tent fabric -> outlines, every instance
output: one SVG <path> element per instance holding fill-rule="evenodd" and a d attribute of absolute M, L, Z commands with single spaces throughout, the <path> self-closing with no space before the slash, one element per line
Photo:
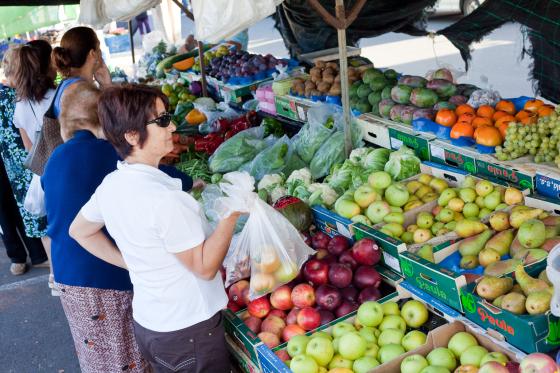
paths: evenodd
<path fill-rule="evenodd" d="M 389 32 L 401 32 L 417 36 L 426 35 L 424 27 L 416 25 L 424 19 L 424 9 L 434 4 L 436 0 L 403 0 L 396 2 L 392 0 L 366 1 L 358 17 L 346 31 L 347 45 L 357 45 L 359 38 L 372 37 Z M 292 57 L 302 54 L 324 49 L 338 47 L 337 31 L 326 23 L 309 5 L 307 0 L 285 0 L 277 9 L 275 15 L 276 27 L 283 37 L 286 46 Z M 334 15 L 334 0 L 321 0 L 320 2 L 327 11 Z M 357 0 L 345 0 L 345 8 L 350 10 Z"/>
<path fill-rule="evenodd" d="M 79 4 L 81 0 L 0 0 L 0 6 L 45 6 L 64 5 L 68 5 Z M 5 11 L 2 8 L 1 12 Z"/>
<path fill-rule="evenodd" d="M 560 78 L 560 1 L 536 0 L 487 0 L 484 4 L 468 16 L 437 33 L 447 37 L 459 50 L 465 62 L 467 69 L 471 56 L 470 44 L 480 40 L 495 29 L 509 22 L 517 22 L 527 27 L 527 42 L 523 52 L 533 57 L 532 74 L 535 91 L 543 97 L 556 103 L 560 102 L 560 91 L 556 85 Z"/>
<path fill-rule="evenodd" d="M 67 5 L 63 6 L 13 6 L 0 8 L 0 13 L 2 17 L 2 22 L 0 22 L 0 38 L 5 38 L 31 31 L 63 22 L 68 21 L 76 20 L 78 16 L 78 6 L 74 5 Z"/>

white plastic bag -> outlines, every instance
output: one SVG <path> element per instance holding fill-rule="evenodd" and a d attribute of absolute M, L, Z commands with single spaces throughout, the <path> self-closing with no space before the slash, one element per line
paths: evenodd
<path fill-rule="evenodd" d="M 30 183 L 30 185 L 24 200 L 24 208 L 31 214 L 36 216 L 41 217 L 46 215 L 45 203 L 44 192 L 41 185 L 39 175 L 34 174 Z"/>
<path fill-rule="evenodd" d="M 275 12 L 276 7 L 284 0 L 191 0 L 195 22 L 195 35 L 197 40 L 213 43 L 218 43 L 238 33 Z"/>
<path fill-rule="evenodd" d="M 246 173 L 240 172 L 235 172 L 224 175 L 224 179 L 230 183 L 221 183 L 220 187 L 227 196 L 220 199 L 215 206 L 221 216 L 228 216 L 233 211 L 249 211 L 249 217 L 235 244 L 224 263 L 226 270 L 226 286 L 251 275 L 249 298 L 253 300 L 271 292 L 280 286 L 289 282 L 297 276 L 300 268 L 314 251 L 306 245 L 297 229 L 280 213 L 259 198 L 254 191 L 254 179 Z"/>

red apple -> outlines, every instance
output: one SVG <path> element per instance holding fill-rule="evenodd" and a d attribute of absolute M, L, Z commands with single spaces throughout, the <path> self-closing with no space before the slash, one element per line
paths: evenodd
<path fill-rule="evenodd" d="M 310 307 L 306 307 L 299 312 L 297 316 L 297 324 L 305 330 L 307 331 L 312 330 L 320 326 L 321 322 L 321 317 L 319 312 L 315 309 Z"/>
<path fill-rule="evenodd" d="M 248 287 L 243 289 L 241 295 L 242 295 L 242 299 L 245 305 L 248 305 L 250 302 L 251 301 L 249 297 L 250 292 L 250 288 Z"/>
<path fill-rule="evenodd" d="M 348 250 L 350 246 L 347 238 L 341 235 L 337 235 L 333 237 L 332 237 L 328 244 L 327 249 L 330 253 L 336 256 L 338 256 L 344 252 L 344 251 Z"/>
<path fill-rule="evenodd" d="M 505 365 L 505 366 L 508 370 L 509 373 L 519 373 L 520 369 L 520 364 L 517 362 L 508 361 Z"/>
<path fill-rule="evenodd" d="M 367 301 L 376 301 L 381 298 L 381 295 L 377 287 L 373 286 L 372 286 L 364 288 L 360 293 L 358 299 L 358 303 L 361 304 Z"/>
<path fill-rule="evenodd" d="M 310 259 L 304 266 L 303 271 L 305 279 L 311 283 L 316 286 L 328 283 L 328 278 L 329 266 L 321 260 L 315 259 Z"/>
<path fill-rule="evenodd" d="M 485 363 L 481 368 L 480 366 L 479 372 L 486 373 L 509 373 L 508 369 L 501 363 L 496 361 L 492 361 Z"/>
<path fill-rule="evenodd" d="M 325 249 L 319 249 L 315 254 L 315 259 L 321 260 L 322 259 L 326 257 L 330 253 Z"/>
<path fill-rule="evenodd" d="M 235 313 L 236 312 L 238 312 L 241 308 L 238 304 L 230 300 L 229 302 L 228 300 L 227 307 L 228 309 Z"/>
<path fill-rule="evenodd" d="M 325 324 L 329 323 L 335 319 L 335 318 L 334 314 L 330 311 L 322 309 L 319 309 L 318 311 L 321 317 L 321 325 L 325 325 Z"/>
<path fill-rule="evenodd" d="M 280 358 L 280 360 L 284 362 L 291 359 L 291 358 L 288 353 L 287 350 L 283 349 L 285 350 L 278 350 L 274 353 Z"/>
<path fill-rule="evenodd" d="M 336 264 L 331 265 L 329 269 L 328 277 L 330 283 L 336 287 L 342 288 L 346 287 L 350 285 L 352 281 L 352 271 L 350 267 L 344 264 L 338 263 L 334 263 Z"/>
<path fill-rule="evenodd" d="M 519 369 L 520 369 L 520 373 L 554 373 L 558 372 L 558 367 L 553 359 L 549 356 L 543 353 L 532 353 L 527 356 L 521 361 Z"/>
<path fill-rule="evenodd" d="M 305 334 L 305 330 L 298 325 L 297 324 L 293 324 L 291 325 L 287 325 L 284 329 L 282 333 L 282 337 L 283 341 L 287 342 L 288 341 L 294 336 L 299 335 L 303 335 Z"/>
<path fill-rule="evenodd" d="M 308 284 L 299 284 L 292 289 L 291 298 L 294 305 L 299 308 L 310 307 L 315 304 L 315 295 L 314 290 L 312 286 Z"/>
<path fill-rule="evenodd" d="M 280 340 L 278 336 L 272 333 L 266 332 L 262 332 L 258 334 L 258 336 L 263 342 L 266 346 L 272 349 L 280 344 Z"/>
<path fill-rule="evenodd" d="M 352 286 L 347 287 L 340 290 L 342 298 L 343 299 L 355 302 L 357 301 L 359 292 L 356 288 Z"/>
<path fill-rule="evenodd" d="M 343 252 L 338 259 L 338 262 L 344 264 L 349 265 L 352 270 L 354 270 L 358 265 L 358 264 L 352 255 L 352 251 L 348 249 L 348 251 Z"/>
<path fill-rule="evenodd" d="M 327 255 L 321 259 L 321 261 L 328 265 L 331 265 L 338 262 L 338 261 L 337 257 L 331 254 L 329 254 Z"/>
<path fill-rule="evenodd" d="M 381 258 L 381 251 L 376 243 L 373 239 L 363 238 L 355 243 L 352 248 L 352 255 L 356 261 L 360 264 L 367 265 L 374 265 L 378 263 Z"/>
<path fill-rule="evenodd" d="M 276 316 L 270 316 L 270 315 L 262 322 L 261 327 L 261 331 L 264 332 L 269 332 L 274 334 L 280 337 L 284 328 L 286 325 L 283 319 L 280 318 Z"/>
<path fill-rule="evenodd" d="M 358 309 L 358 304 L 350 301 L 344 300 L 341 304 L 336 310 L 334 315 L 338 318 L 348 314 Z"/>
<path fill-rule="evenodd" d="M 220 270 L 222 281 L 223 282 L 225 283 L 227 275 L 226 277 L 226 271 L 224 267 L 222 266 L 221 268 L 220 266 Z"/>
<path fill-rule="evenodd" d="M 229 289 L 228 294 L 229 299 L 237 304 L 242 307 L 246 306 L 247 304 L 244 299 L 243 294 L 244 290 L 249 290 L 249 282 L 245 280 L 241 280 L 231 285 Z"/>
<path fill-rule="evenodd" d="M 261 318 L 265 318 L 271 310 L 271 306 L 267 296 L 263 296 L 252 301 L 248 303 L 247 309 L 250 315 L 256 317 Z"/>
<path fill-rule="evenodd" d="M 293 308 L 288 314 L 285 321 L 287 325 L 297 324 L 297 316 L 299 312 L 302 309 L 295 307 L 297 308 Z"/>
<path fill-rule="evenodd" d="M 381 277 L 379 273 L 373 267 L 369 266 L 361 266 L 354 272 L 354 284 L 357 288 L 362 289 L 372 286 L 377 287 L 381 284 Z"/>
<path fill-rule="evenodd" d="M 270 296 L 270 302 L 273 307 L 279 310 L 288 310 L 292 308 L 293 304 L 291 298 L 291 293 L 292 291 L 290 287 L 286 285 L 282 285 L 275 290 Z"/>
<path fill-rule="evenodd" d="M 315 293 L 316 299 L 317 304 L 322 308 L 329 311 L 333 311 L 341 304 L 342 298 L 339 290 L 331 285 L 322 285 L 317 288 Z"/>
<path fill-rule="evenodd" d="M 280 318 L 284 320 L 286 319 L 286 315 L 284 311 L 277 309 L 272 309 L 269 314 L 268 316 L 275 316 Z"/>
<path fill-rule="evenodd" d="M 313 236 L 312 237 L 311 242 L 311 246 L 316 250 L 323 249 L 327 249 L 329 241 L 330 241 L 330 237 L 324 233 L 320 231 L 319 231 Z"/>
<path fill-rule="evenodd" d="M 262 320 L 258 318 L 253 316 L 249 316 L 248 318 L 244 320 L 244 322 L 251 331 L 252 331 L 256 334 L 260 333 L 261 330 Z"/>

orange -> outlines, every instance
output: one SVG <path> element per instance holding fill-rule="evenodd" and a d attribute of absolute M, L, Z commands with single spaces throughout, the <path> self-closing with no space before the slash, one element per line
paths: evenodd
<path fill-rule="evenodd" d="M 516 111 L 515 109 L 515 105 L 510 101 L 504 100 L 500 100 L 502 101 L 499 101 L 495 108 L 496 110 L 503 111 L 509 114 L 514 115 Z"/>
<path fill-rule="evenodd" d="M 480 117 L 487 118 L 491 119 L 492 118 L 495 111 L 491 106 L 487 105 L 481 105 L 477 110 L 476 114 Z"/>
<path fill-rule="evenodd" d="M 492 126 L 493 124 L 491 120 L 491 119 L 483 117 L 476 117 L 472 122 L 473 127 L 476 128 L 484 126 Z"/>
<path fill-rule="evenodd" d="M 475 110 L 470 105 L 466 104 L 461 104 L 455 109 L 455 113 L 459 116 L 466 113 L 470 113 L 475 114 Z"/>
<path fill-rule="evenodd" d="M 499 129 L 495 127 L 491 126 L 483 126 L 476 129 L 476 142 L 481 145 L 488 146 L 492 147 L 497 146 L 502 144 L 502 136 Z"/>
<path fill-rule="evenodd" d="M 496 120 L 497 121 L 493 124 L 497 127 L 504 123 L 508 124 L 511 122 L 515 122 L 516 120 L 514 116 L 507 114 L 504 116 L 503 116 Z"/>
<path fill-rule="evenodd" d="M 525 125 L 529 125 L 536 124 L 538 119 L 538 115 L 537 114 L 533 114 L 526 117 L 521 118 L 521 123 Z"/>
<path fill-rule="evenodd" d="M 474 133 L 474 129 L 471 124 L 463 121 L 459 121 L 454 125 L 453 126 L 451 130 L 450 137 L 454 139 L 457 139 L 461 137 L 468 137 L 472 138 Z"/>
<path fill-rule="evenodd" d="M 453 110 L 449 109 L 441 109 L 437 112 L 435 120 L 438 124 L 448 127 L 450 127 L 457 122 L 457 116 Z"/>
<path fill-rule="evenodd" d="M 539 117 L 545 117 L 551 115 L 554 111 L 554 107 L 551 105 L 544 105 L 540 107 L 539 107 L 537 111 Z"/>
<path fill-rule="evenodd" d="M 492 117 L 493 121 L 497 121 L 500 118 L 506 115 L 510 115 L 509 114 L 503 111 L 496 111 Z"/>
<path fill-rule="evenodd" d="M 496 124 L 496 128 L 499 130 L 502 137 L 503 138 L 507 137 L 506 136 L 507 130 L 509 126 L 509 122 L 501 122 L 500 124 Z"/>
<path fill-rule="evenodd" d="M 540 107 L 544 105 L 544 103 L 543 101 L 538 99 L 533 99 L 535 100 L 530 100 L 525 103 L 524 108 L 526 110 L 533 112 L 537 112 Z"/>
<path fill-rule="evenodd" d="M 458 116 L 457 122 L 462 122 L 460 121 L 468 122 L 470 125 L 475 118 L 476 117 L 475 114 L 468 112 Z"/>

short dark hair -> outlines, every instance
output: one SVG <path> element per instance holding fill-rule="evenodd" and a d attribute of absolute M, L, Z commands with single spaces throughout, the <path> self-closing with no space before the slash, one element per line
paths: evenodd
<path fill-rule="evenodd" d="M 156 112 L 156 102 L 158 98 L 162 100 L 167 111 L 169 104 L 167 97 L 158 89 L 144 85 L 136 84 L 126 84 L 128 85 L 113 86 L 103 90 L 98 103 L 98 117 L 108 141 L 113 145 L 120 156 L 124 159 L 131 153 L 132 147 L 125 138 L 125 134 L 131 132 L 136 132 L 139 136 L 139 145 L 142 147 L 147 137 L 146 123 L 159 113 Z"/>
<path fill-rule="evenodd" d="M 39 39 L 29 42 L 14 49 L 13 61 L 14 65 L 12 80 L 14 84 L 17 94 L 19 100 L 29 100 L 39 102 L 44 98 L 48 90 L 55 88 L 54 80 L 50 75 L 51 53 L 52 49 L 50 45 L 47 41 Z"/>
<path fill-rule="evenodd" d="M 64 33 L 59 46 L 54 48 L 52 59 L 57 69 L 63 76 L 68 77 L 70 74 L 72 68 L 81 68 L 85 63 L 88 55 L 91 50 L 98 50 L 100 43 L 95 32 L 91 27 L 79 26 L 71 29 Z"/>

